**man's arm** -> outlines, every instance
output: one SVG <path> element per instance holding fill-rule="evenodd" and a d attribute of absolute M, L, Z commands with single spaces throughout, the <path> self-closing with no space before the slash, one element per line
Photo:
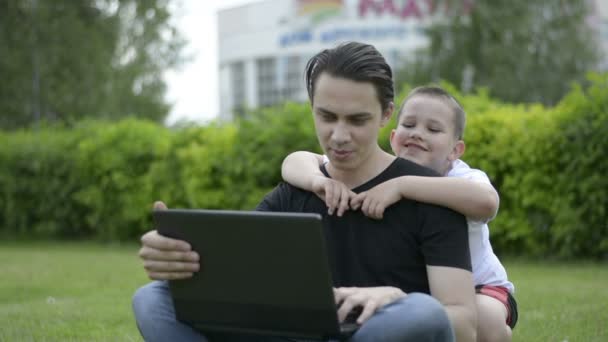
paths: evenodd
<path fill-rule="evenodd" d="M 473 277 L 471 272 L 460 268 L 440 266 L 431 266 L 427 265 L 427 273 L 431 295 L 440 301 L 444 306 L 454 329 L 457 341 L 462 342 L 470 341 L 472 342 L 476 340 L 477 321 L 477 314 L 475 304 L 475 297 Z"/>
<path fill-rule="evenodd" d="M 419 223 L 422 227 L 421 234 L 421 249 L 425 259 L 427 278 L 431 295 L 440 301 L 445 307 L 455 332 L 458 341 L 475 341 L 477 324 L 477 319 L 475 303 L 474 283 L 472 273 L 467 224 L 465 217 L 454 210 L 439 206 L 419 203 Z"/>

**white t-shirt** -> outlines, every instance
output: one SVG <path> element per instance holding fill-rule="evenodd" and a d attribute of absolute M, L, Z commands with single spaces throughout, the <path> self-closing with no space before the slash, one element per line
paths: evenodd
<path fill-rule="evenodd" d="M 474 280 L 476 285 L 485 285 L 502 286 L 508 289 L 512 294 L 514 291 L 514 285 L 508 281 L 506 270 L 494 253 L 490 243 L 489 234 L 488 222 L 476 221 L 467 218 L 470 250 Z M 485 183 L 491 185 L 489 178 L 483 171 L 470 168 L 463 160 L 455 160 L 452 165 L 452 169 L 448 172 L 446 176 L 451 177 L 457 177 Z"/>

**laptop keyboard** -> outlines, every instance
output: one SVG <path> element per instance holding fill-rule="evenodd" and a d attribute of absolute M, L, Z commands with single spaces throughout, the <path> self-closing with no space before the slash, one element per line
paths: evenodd
<path fill-rule="evenodd" d="M 358 329 L 360 325 L 356 321 L 362 312 L 363 308 L 361 306 L 357 306 L 350 311 L 343 322 L 340 325 L 340 331 L 343 336 L 350 336 Z"/>

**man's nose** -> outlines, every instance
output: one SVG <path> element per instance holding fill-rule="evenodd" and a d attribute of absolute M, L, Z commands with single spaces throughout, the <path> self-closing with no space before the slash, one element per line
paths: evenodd
<path fill-rule="evenodd" d="M 336 124 L 332 133 L 331 138 L 334 143 L 338 145 L 342 145 L 349 142 L 350 140 L 350 132 L 346 124 L 340 122 Z"/>

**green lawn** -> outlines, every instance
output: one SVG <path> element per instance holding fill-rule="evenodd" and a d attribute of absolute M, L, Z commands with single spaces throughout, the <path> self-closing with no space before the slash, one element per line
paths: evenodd
<path fill-rule="evenodd" d="M 130 298 L 136 288 L 148 281 L 135 254 L 138 246 L 106 246 L 88 243 L 0 243 L 0 341 L 141 341 L 130 310 Z M 567 342 L 584 341 L 608 341 L 608 264 L 571 263 L 566 264 L 512 261 L 506 263 L 511 278 L 516 283 L 520 314 L 520 320 L 514 334 L 514 341 L 543 341 Z"/>

